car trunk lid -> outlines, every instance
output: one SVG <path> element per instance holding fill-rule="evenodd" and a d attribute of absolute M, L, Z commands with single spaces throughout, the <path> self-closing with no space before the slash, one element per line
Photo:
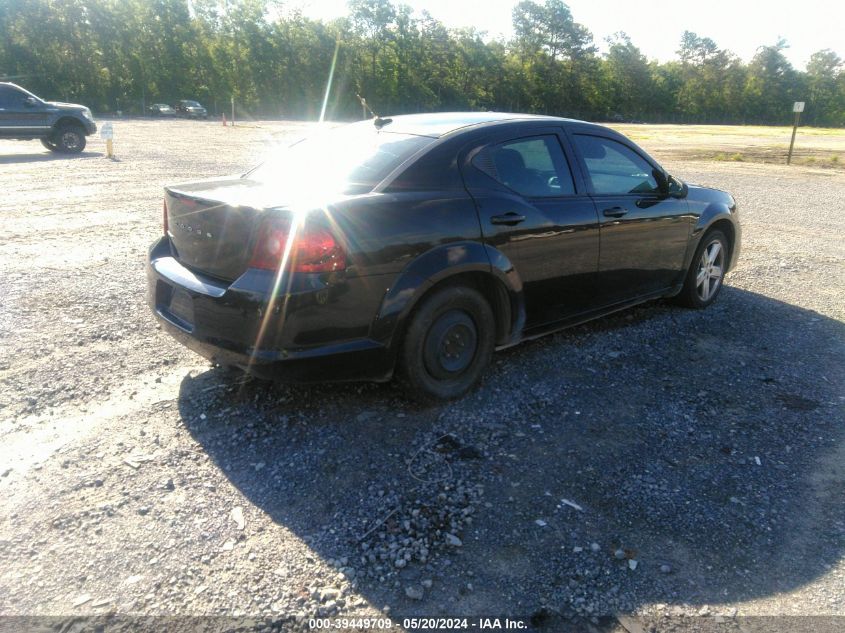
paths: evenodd
<path fill-rule="evenodd" d="M 165 196 L 168 230 L 174 256 L 179 262 L 192 270 L 225 280 L 234 280 L 247 270 L 251 256 L 253 237 L 258 218 L 263 215 L 270 202 L 270 194 L 266 186 L 246 178 L 235 177 L 209 180 L 172 186 L 165 189 Z M 278 192 L 275 192 L 274 206 L 278 206 Z"/>

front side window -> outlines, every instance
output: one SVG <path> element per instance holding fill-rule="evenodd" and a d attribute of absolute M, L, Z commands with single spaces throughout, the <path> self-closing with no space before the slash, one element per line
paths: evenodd
<path fill-rule="evenodd" d="M 575 144 L 583 157 L 596 194 L 614 194 L 653 193 L 658 191 L 658 184 L 652 172 L 653 168 L 644 158 L 622 143 L 603 137 L 575 134 Z"/>
<path fill-rule="evenodd" d="M 489 176 L 516 192 L 526 197 L 556 197 L 575 194 L 574 182 L 567 162 L 557 137 L 552 134 L 509 141 L 496 145 L 486 147 L 475 156 L 472 162 L 474 166 Z"/>
<path fill-rule="evenodd" d="M 29 95 L 21 91 L 9 86 L 0 86 L 0 108 L 8 109 L 22 107 Z"/>

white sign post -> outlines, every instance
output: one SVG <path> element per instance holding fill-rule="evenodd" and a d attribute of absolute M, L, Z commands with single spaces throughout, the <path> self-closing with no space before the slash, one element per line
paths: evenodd
<path fill-rule="evenodd" d="M 107 155 L 108 158 L 113 158 L 113 140 L 114 136 L 113 127 L 111 122 L 105 122 L 100 131 L 100 137 L 106 141 L 106 145 Z"/>
<path fill-rule="evenodd" d="M 804 111 L 805 106 L 805 102 L 794 102 L 793 107 L 793 111 L 795 114 L 794 124 L 792 134 L 787 161 L 787 165 L 791 164 L 791 160 L 798 124 L 799 126 L 800 113 Z"/>

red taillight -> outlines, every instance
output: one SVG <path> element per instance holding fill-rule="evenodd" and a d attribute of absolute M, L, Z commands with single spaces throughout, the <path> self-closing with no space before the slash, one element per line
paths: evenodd
<path fill-rule="evenodd" d="M 289 233 L 289 223 L 277 220 L 263 221 L 260 226 L 252 258 L 249 267 L 271 270 L 276 270 L 283 258 Z"/>
<path fill-rule="evenodd" d="M 163 227 L 164 235 L 167 236 L 169 232 L 168 213 L 167 203 L 165 198 L 163 202 Z"/>
<path fill-rule="evenodd" d="M 297 238 L 293 255 L 293 272 L 330 272 L 346 269 L 346 261 L 345 254 L 332 233 L 329 229 L 318 227 L 304 230 Z"/>
<path fill-rule="evenodd" d="M 298 230 L 295 235 L 295 241 L 290 250 L 287 267 L 290 271 L 307 273 L 336 271 L 345 269 L 346 263 L 345 254 L 332 232 L 326 228 L 317 226 L 306 226 Z M 259 228 L 256 244 L 249 267 L 271 270 L 277 270 L 283 260 L 291 231 L 289 221 L 274 219 L 263 222 Z"/>

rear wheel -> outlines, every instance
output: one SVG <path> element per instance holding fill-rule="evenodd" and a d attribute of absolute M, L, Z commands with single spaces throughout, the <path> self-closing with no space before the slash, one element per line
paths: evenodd
<path fill-rule="evenodd" d="M 398 373 L 403 388 L 410 397 L 424 403 L 461 397 L 478 383 L 492 355 L 494 344 L 495 320 L 490 306 L 477 290 L 461 286 L 452 286 L 438 291 L 426 298 L 414 314 L 405 336 L 399 360 Z"/>
<path fill-rule="evenodd" d="M 57 147 L 57 151 L 65 153 L 78 153 L 83 151 L 86 145 L 86 137 L 84 131 L 80 126 L 74 125 L 66 125 L 59 129 L 52 138 Z"/>
<path fill-rule="evenodd" d="M 729 254 L 729 242 L 724 233 L 718 230 L 714 230 L 707 233 L 702 239 L 695 253 L 686 277 L 683 289 L 677 298 L 678 302 L 685 306 L 700 309 L 708 306 L 715 300 L 721 290 Z"/>

